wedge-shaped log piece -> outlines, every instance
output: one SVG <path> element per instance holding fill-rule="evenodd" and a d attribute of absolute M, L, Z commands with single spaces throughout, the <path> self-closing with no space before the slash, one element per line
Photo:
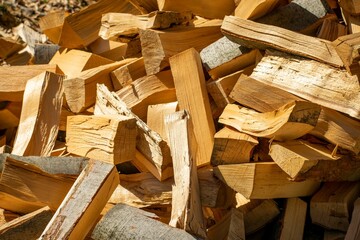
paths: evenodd
<path fill-rule="evenodd" d="M 196 142 L 198 149 L 196 156 L 194 155 L 198 166 L 207 164 L 210 162 L 214 140 L 215 128 L 211 113 L 211 110 L 209 100 L 206 89 L 204 74 L 202 68 L 200 56 L 198 52 L 193 48 L 192 48 L 170 58 L 170 62 L 172 74 L 173 74 L 177 97 L 180 109 L 188 110 L 191 117 L 190 120 L 192 123 Z"/>
<path fill-rule="evenodd" d="M 232 16 L 226 16 L 223 22 L 221 29 L 224 35 L 228 37 L 231 40 L 244 46 L 262 49 L 272 48 L 289 53 L 309 58 L 329 64 L 336 67 L 341 67 L 344 65 L 341 59 L 332 45 L 329 41 L 308 36 L 288 30 L 278 27 L 254 22 L 249 20 L 245 20 Z"/>
<path fill-rule="evenodd" d="M 238 164 L 220 165 L 214 168 L 214 173 L 220 180 L 224 181 L 227 185 L 243 195 L 244 197 L 252 199 L 262 199 L 283 198 L 287 198 L 305 196 L 310 196 L 317 190 L 320 185 L 318 182 L 311 180 L 307 180 L 300 182 L 295 182 L 288 180 L 288 175 L 275 163 L 267 162 L 265 163 L 248 163 Z"/>
<path fill-rule="evenodd" d="M 114 165 L 91 159 L 78 177 L 61 204 L 39 239 L 48 239 L 52 238 L 59 239 L 84 239 L 94 225 L 106 203 L 119 183 L 119 179 L 117 171 Z"/>
<path fill-rule="evenodd" d="M 111 72 L 111 78 L 114 88 L 115 92 L 126 86 L 131 84 L 133 82 L 139 78 L 146 76 L 146 72 L 143 57 L 141 57 L 123 66 L 122 66 L 115 70 Z"/>
<path fill-rule="evenodd" d="M 75 116 L 68 117 L 67 128 L 66 143 L 68 152 L 81 156 L 97 159 L 105 162 L 117 165 L 118 164 L 133 159 L 135 152 L 136 138 L 137 134 L 136 125 L 136 119 L 134 118 L 122 116 L 91 116 L 77 115 Z"/>
<path fill-rule="evenodd" d="M 64 47 L 71 48 L 79 48 L 87 46 L 98 38 L 98 33 L 100 29 L 101 25 L 101 18 L 103 14 L 110 12 L 119 12 L 137 14 L 141 14 L 141 12 L 135 8 L 132 4 L 127 1 L 123 0 L 102 0 L 85 8 L 80 11 L 67 16 L 64 20 L 62 31 L 60 36 L 59 45 Z"/>
<path fill-rule="evenodd" d="M 14 40 L 10 38 L 0 37 L 0 58 L 4 59 L 13 54 L 24 48 L 24 44 L 23 46 L 19 41 Z"/>
<path fill-rule="evenodd" d="M 101 27 L 98 35 L 104 39 L 115 39 L 120 36 L 130 36 L 135 35 L 139 33 L 139 29 L 164 29 L 169 28 L 175 25 L 184 24 L 188 23 L 192 19 L 192 14 L 189 12 L 183 13 L 167 11 L 155 11 L 145 15 L 134 15 L 127 13 L 108 13 L 103 15 L 101 21 Z"/>
<path fill-rule="evenodd" d="M 360 65 L 359 67 L 360 55 L 359 51 L 360 49 L 360 33 L 354 33 L 356 34 L 351 34 L 339 37 L 333 43 L 337 52 L 342 60 L 348 72 L 352 74 L 353 75 L 360 75 Z"/>
<path fill-rule="evenodd" d="M 161 72 L 155 75 L 147 76 L 140 78 L 134 81 L 131 85 L 127 86 L 116 92 L 120 99 L 126 104 L 129 109 L 140 118 L 146 121 L 147 117 L 147 110 L 149 105 L 173 102 L 177 100 L 174 85 L 173 79 L 170 70 Z"/>
<path fill-rule="evenodd" d="M 221 20 L 208 20 L 198 19 L 194 21 L 193 25 L 175 27 L 171 29 L 162 31 L 158 30 L 140 30 L 140 37 L 142 49 L 142 55 L 144 59 L 146 71 L 148 75 L 155 74 L 159 72 L 163 69 L 169 66 L 168 58 L 172 56 L 193 47 L 198 51 L 200 51 L 223 36 L 222 35 L 220 30 Z"/>
<path fill-rule="evenodd" d="M 166 117 L 165 122 L 167 129 L 169 143 L 173 161 L 174 179 L 173 193 L 170 226 L 177 227 L 198 236 L 205 238 L 206 236 L 206 231 L 200 198 L 196 162 L 194 158 L 196 151 L 196 149 L 191 148 L 195 145 L 191 145 L 195 140 L 192 135 L 191 128 L 189 121 L 190 117 L 186 111 L 181 111 L 171 114 Z"/>
<path fill-rule="evenodd" d="M 56 65 L 28 65 L 26 66 L 1 66 L 0 69 L 1 80 L 0 89 L 0 101 L 9 101 L 22 102 L 23 96 L 25 89 L 27 81 L 37 76 L 45 71 L 53 72 L 54 73 L 58 73 Z"/>
<path fill-rule="evenodd" d="M 0 102 L 0 129 L 5 129 L 17 127 L 19 123 L 20 115 L 21 111 L 22 103 L 18 102 L 14 102 L 2 101 L 4 102 Z"/>
<path fill-rule="evenodd" d="M 185 231 L 175 228 L 173 228 L 168 225 L 155 220 L 158 217 L 152 213 L 122 204 L 118 204 L 110 210 L 96 226 L 91 236 L 92 239 L 96 240 L 113 238 L 126 240 L 144 238 L 145 235 L 147 239 L 159 239 L 159 237 L 164 239 L 183 240 L 193 240 L 197 239 Z"/>
<path fill-rule="evenodd" d="M 353 15 L 360 15 L 360 3 L 358 1 L 354 0 L 340 0 L 339 3 L 339 4 L 343 10 L 345 10 Z"/>
<path fill-rule="evenodd" d="M 135 158 L 139 158 L 137 156 L 141 155 L 143 160 L 149 163 L 154 169 L 153 174 L 160 180 L 165 180 L 165 177 L 169 177 L 172 175 L 165 176 L 162 175 L 165 170 L 171 166 L 171 158 L 169 146 L 167 144 L 161 137 L 158 133 L 152 130 L 138 117 L 128 109 L 124 102 L 122 102 L 116 94 L 111 92 L 107 89 L 105 85 L 100 85 L 99 83 L 96 96 L 97 99 L 94 114 L 97 115 L 109 115 L 118 114 L 126 116 L 135 118 L 137 121 L 138 133 L 139 133 L 136 146 L 141 153 L 140 154 L 136 154 Z"/>
<path fill-rule="evenodd" d="M 360 229 L 358 228 L 360 221 L 360 198 L 358 198 L 354 203 L 354 207 L 353 209 L 351 221 L 345 237 L 345 240 L 359 239 L 360 237 Z"/>
<path fill-rule="evenodd" d="M 19 126 L 14 144 L 12 153 L 16 155 L 29 156 L 50 156 L 53 147 L 56 139 L 59 126 L 61 109 L 63 100 L 63 77 L 59 75 L 49 72 L 45 72 L 29 80 L 26 85 L 23 101 Z"/>
<path fill-rule="evenodd" d="M 229 104 L 219 118 L 219 122 L 232 127 L 244 133 L 259 137 L 274 138 L 275 140 L 284 141 L 298 138 L 310 132 L 316 124 L 321 110 L 320 106 L 312 103 L 301 101 L 296 101 L 286 104 L 273 112 L 259 113 L 253 110 L 233 104 Z"/>
<path fill-rule="evenodd" d="M 306 59 L 277 52 L 278 53 L 272 53 L 262 59 L 260 63 L 256 67 L 250 77 L 269 85 L 282 89 L 300 97 L 329 108 L 348 114 L 353 117 L 360 119 L 360 86 L 358 76 L 350 76 L 345 70 L 341 70 L 330 67 L 329 65 Z"/>
<path fill-rule="evenodd" d="M 130 0 L 128 1 L 143 13 L 150 13 L 158 10 L 158 7 L 157 0 Z"/>
<path fill-rule="evenodd" d="M 327 228 L 346 232 L 349 226 L 350 222 L 351 210 L 353 209 L 353 205 L 355 201 L 358 197 L 360 193 L 360 186 L 359 182 L 330 182 L 324 184 L 320 190 L 311 198 L 310 207 L 310 211 L 312 222 Z"/>
<path fill-rule="evenodd" d="M 346 26 L 343 25 L 334 20 L 330 19 L 325 19 L 327 20 L 324 20 L 319 31 L 317 35 L 317 37 L 331 41 L 333 41 L 342 36 L 346 35 L 348 31 L 347 30 Z M 341 54 L 338 52 L 340 56 L 340 58 L 342 58 Z"/>
<path fill-rule="evenodd" d="M 105 84 L 108 88 L 112 90 L 112 85 L 110 76 L 110 72 L 117 68 L 126 64 L 134 60 L 132 59 L 126 59 L 121 61 L 104 65 L 84 71 L 76 75 L 71 78 L 64 80 L 64 85 L 65 99 L 67 104 L 71 111 L 75 113 L 79 113 L 83 111 L 91 106 L 95 104 L 96 98 L 96 84 L 100 83 Z"/>
<path fill-rule="evenodd" d="M 257 0 L 253 1 L 249 0 L 241 0 L 239 4 L 236 8 L 234 14 L 237 17 L 244 19 L 256 19 L 261 17 L 272 11 L 276 6 L 278 4 L 279 0 Z"/>
<path fill-rule="evenodd" d="M 209 240 L 225 239 L 230 240 L 245 240 L 244 214 L 242 212 L 232 208 L 226 215 L 222 217 L 222 219 L 208 229 L 207 236 Z"/>
<path fill-rule="evenodd" d="M 22 239 L 26 236 L 26 239 L 38 239 L 53 215 L 53 213 L 48 206 L 28 214 L 15 219 L 0 226 L 0 238 L 5 240 L 16 239 Z"/>
<path fill-rule="evenodd" d="M 280 237 L 281 240 L 293 239 L 296 240 L 301 240 L 303 239 L 303 235 L 306 217 L 307 209 L 307 203 L 302 200 L 298 198 L 289 198 L 286 202 L 285 216 L 284 217 L 283 224 Z"/>
<path fill-rule="evenodd" d="M 53 43 L 58 44 L 60 40 L 61 33 L 65 18 L 69 15 L 66 11 L 57 11 L 55 12 L 51 12 L 47 14 L 39 20 L 39 25 L 41 30 Z"/>
<path fill-rule="evenodd" d="M 234 129 L 225 126 L 224 128 L 217 132 L 214 136 L 214 146 L 211 159 L 211 165 L 233 164 L 249 162 L 252 155 L 253 148 L 258 144 L 257 138 L 244 133 L 242 133 Z"/>
<path fill-rule="evenodd" d="M 223 19 L 225 15 L 229 15 L 233 12 L 235 8 L 235 4 L 233 0 L 227 0 L 223 1 L 217 0 L 212 1 L 198 0 L 192 1 L 194 0 L 186 0 L 178 2 L 171 0 L 157 0 L 158 4 L 159 10 L 167 11 L 171 11 L 182 12 L 189 11 L 199 16 L 209 19 Z"/>

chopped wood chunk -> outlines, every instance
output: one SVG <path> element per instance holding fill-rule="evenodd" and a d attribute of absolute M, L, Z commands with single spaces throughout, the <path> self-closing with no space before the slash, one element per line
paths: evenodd
<path fill-rule="evenodd" d="M 146 72 L 143 57 L 142 57 L 135 60 L 125 65 L 120 67 L 117 69 L 111 72 L 111 78 L 114 88 L 115 92 L 126 86 L 129 85 L 139 78 L 146 76 Z"/>
<path fill-rule="evenodd" d="M 297 240 L 302 240 L 303 238 L 304 227 L 306 218 L 307 208 L 307 203 L 304 201 L 298 198 L 289 198 L 286 202 L 286 206 L 284 220 L 280 238 L 282 240 L 286 240 L 290 239 Z"/>

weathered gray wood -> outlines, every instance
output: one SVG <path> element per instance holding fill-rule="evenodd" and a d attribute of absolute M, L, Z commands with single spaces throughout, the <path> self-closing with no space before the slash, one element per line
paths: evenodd
<path fill-rule="evenodd" d="M 37 44 L 39 43 L 35 44 L 34 55 L 34 63 L 37 64 L 48 64 L 57 51 L 59 50 L 60 46 L 59 46 L 55 44 Z"/>

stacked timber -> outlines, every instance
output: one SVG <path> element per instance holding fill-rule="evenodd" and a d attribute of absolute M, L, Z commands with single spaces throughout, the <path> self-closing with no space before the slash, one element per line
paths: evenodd
<path fill-rule="evenodd" d="M 50 43 L 35 43 L 35 54 L 25 64 L 20 51 L 26 46 L 24 42 L 0 38 L 0 56 L 9 66 L 0 66 L 0 239 L 252 239 L 359 239 L 360 185 L 360 83 L 359 51 L 360 41 L 360 1 L 252 0 L 175 1 L 169 0 L 101 0 L 76 13 L 54 12 L 43 17 L 39 25 Z"/>

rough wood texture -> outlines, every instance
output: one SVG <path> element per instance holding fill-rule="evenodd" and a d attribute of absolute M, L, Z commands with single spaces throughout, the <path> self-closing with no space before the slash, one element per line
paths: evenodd
<path fill-rule="evenodd" d="M 143 13 L 149 13 L 158 10 L 157 0 L 128 0 L 128 1 Z"/>
<path fill-rule="evenodd" d="M 0 58 L 5 59 L 9 56 L 19 51 L 24 48 L 24 45 L 21 44 L 20 41 L 17 41 L 10 38 L 0 37 Z"/>
<path fill-rule="evenodd" d="M 280 0 L 258 0 L 254 1 L 250 0 L 241 0 L 239 4 L 236 8 L 234 14 L 237 17 L 244 19 L 249 19 L 253 20 L 262 17 L 262 16 L 267 14 L 273 10 L 277 5 L 279 1 Z"/>
<path fill-rule="evenodd" d="M 342 60 L 348 72 L 352 74 L 353 75 L 360 75 L 360 69 L 359 64 L 360 56 L 359 52 L 360 46 L 360 33 L 354 33 L 356 34 L 351 34 L 339 37 L 333 43 L 337 52 Z"/>
<path fill-rule="evenodd" d="M 229 240 L 245 240 L 245 233 L 244 214 L 241 212 L 234 209 L 232 209 L 231 212 L 231 216 L 229 230 L 227 238 Z"/>
<path fill-rule="evenodd" d="M 134 118 L 122 116 L 91 116 L 78 115 L 69 117 L 68 116 L 66 141 L 67 151 L 74 154 L 99 160 L 116 165 L 133 159 L 135 152 L 136 138 L 137 134 L 136 125 L 136 119 Z"/>
<path fill-rule="evenodd" d="M 36 45 L 35 43 L 34 56 L 34 63 L 37 64 L 48 64 L 55 54 L 59 49 L 59 46 L 54 44 L 41 44 L 37 43 Z"/>
<path fill-rule="evenodd" d="M 358 226 L 359 226 L 360 218 L 360 198 L 358 198 L 354 203 L 354 207 L 353 209 L 351 221 L 345 237 L 345 240 L 349 240 L 358 239 L 360 238 L 360 230 Z"/>
<path fill-rule="evenodd" d="M 346 113 L 355 118 L 360 119 L 360 87 L 358 77 L 349 75 L 346 71 L 333 68 L 327 65 L 311 60 L 301 58 L 280 53 L 274 53 L 262 58 L 261 62 L 257 65 L 250 77 L 269 85 L 280 88 L 293 94 L 313 102 L 338 111 Z"/>
<path fill-rule="evenodd" d="M 214 146 L 211 159 L 211 165 L 233 164 L 249 162 L 252 155 L 253 149 L 258 143 L 257 138 L 244 133 L 242 133 L 234 129 L 225 126 L 224 128 L 217 132 L 214 136 Z"/>
<path fill-rule="evenodd" d="M 352 211 L 354 202 L 358 198 L 360 191 L 360 186 L 359 182 L 332 182 L 330 183 L 325 183 L 319 191 L 311 198 L 310 207 L 310 211 L 312 222 L 319 225 L 332 229 L 346 232 L 348 228 L 350 223 L 349 219 Z"/>
<path fill-rule="evenodd" d="M 97 220 L 103 208 L 118 184 L 119 184 L 119 178 L 115 166 L 96 160 L 90 160 L 73 185 L 51 220 L 47 226 L 39 239 L 84 239 Z"/>
<path fill-rule="evenodd" d="M 174 177 L 173 195 L 172 202 L 171 219 L 169 225 L 175 227 L 186 230 L 186 231 L 201 237 L 206 237 L 205 222 L 204 224 L 199 191 L 199 186 L 196 163 L 193 157 L 196 150 L 193 149 L 192 143 L 194 140 L 191 135 L 191 129 L 189 126 L 189 119 L 190 117 L 186 111 L 181 111 L 168 115 L 165 120 L 168 136 L 169 143 L 173 161 Z"/>
<path fill-rule="evenodd" d="M 19 124 L 20 115 L 21 111 L 22 103 L 18 102 L 14 102 L 2 101 L 4 102 L 0 102 L 0 129 L 5 129 L 17 127 Z"/>
<path fill-rule="evenodd" d="M 63 11 L 54 11 L 56 12 L 51 12 L 42 17 L 39 21 L 39 25 L 41 30 L 53 43 L 58 44 L 60 40 L 61 33 L 65 18 L 69 15 L 67 12 Z"/>
<path fill-rule="evenodd" d="M 199 53 L 193 48 L 192 48 L 170 58 L 170 63 L 175 85 L 177 97 L 180 109 L 186 109 L 190 114 L 196 142 L 197 142 L 198 150 L 196 156 L 194 155 L 198 166 L 207 164 L 210 162 L 214 139 L 215 130 L 214 123 L 212 118 L 209 100 L 206 89 L 204 75 L 202 69 L 201 61 Z"/>
<path fill-rule="evenodd" d="M 123 66 L 122 66 L 115 70 L 111 72 L 111 79 L 114 87 L 114 91 L 117 91 L 126 86 L 129 85 L 137 79 L 146 76 L 146 73 L 143 56 L 134 61 Z"/>
<path fill-rule="evenodd" d="M 354 0 L 340 0 L 339 3 L 339 4 L 341 7 L 341 8 L 354 15 L 360 15 L 360 3 L 358 1 Z"/>
<path fill-rule="evenodd" d="M 320 29 L 317 35 L 318 38 L 325 39 L 330 41 L 334 41 L 335 40 L 339 37 L 343 36 L 347 34 L 347 27 L 331 19 L 325 19 L 322 24 Z M 342 56 L 339 53 L 340 57 Z"/>
<path fill-rule="evenodd" d="M 59 126 L 61 109 L 63 100 L 63 77 L 53 73 L 45 72 L 27 81 L 26 87 L 24 93 L 22 108 L 19 126 L 14 144 L 12 153 L 17 155 L 30 156 L 49 156 L 55 143 Z"/>
<path fill-rule="evenodd" d="M 143 121 L 130 111 L 127 107 L 119 98 L 115 93 L 111 93 L 104 85 L 98 85 L 97 96 L 96 104 L 94 114 L 97 115 L 104 115 L 118 114 L 126 116 L 134 117 L 137 121 L 138 131 L 137 149 L 144 155 L 147 162 L 151 165 L 155 167 L 156 174 L 155 175 L 159 180 L 163 180 L 167 178 L 161 174 L 171 165 L 171 159 L 169 146 L 167 144 L 161 137 L 158 133 L 150 129 Z"/>
<path fill-rule="evenodd" d="M 268 163 L 248 163 L 238 164 L 220 165 L 214 168 L 214 173 L 220 180 L 224 181 L 227 185 L 243 195 L 244 197 L 252 199 L 262 199 L 283 198 L 287 198 L 305 196 L 310 196 L 317 190 L 320 185 L 318 182 L 311 180 L 307 180 L 300 182 L 293 182 L 288 179 L 288 175 L 275 163 L 270 162 Z"/>
<path fill-rule="evenodd" d="M 91 236 L 95 240 L 105 239 L 124 240 L 136 239 L 146 237 L 146 239 L 153 240 L 161 238 L 163 239 L 182 240 L 195 240 L 196 238 L 182 230 L 175 228 L 173 228 L 168 225 L 152 219 L 152 218 L 156 218 L 156 215 L 145 211 L 122 204 L 118 204 L 110 210 L 96 226 Z"/>
<path fill-rule="evenodd" d="M 316 124 L 321 110 L 320 106 L 308 102 L 298 101 L 293 101 L 272 112 L 260 113 L 256 112 L 253 110 L 233 104 L 228 104 L 219 119 L 219 122 L 232 127 L 241 132 L 249 134 L 253 136 L 270 138 L 275 140 L 284 141 L 298 138 L 310 132 Z"/>
<path fill-rule="evenodd" d="M 252 47 L 263 49 L 272 48 L 289 53 L 309 58 L 329 64 L 336 67 L 341 67 L 344 65 L 337 53 L 335 49 L 331 44 L 331 42 L 317 38 L 304 35 L 278 27 L 254 22 L 249 20 L 245 20 L 232 16 L 226 16 L 221 27 L 222 33 L 231 40 L 240 44 L 243 46 Z"/>
<path fill-rule="evenodd" d="M 280 240 L 286 240 L 290 239 L 297 240 L 301 240 L 303 239 L 303 235 L 306 217 L 307 207 L 307 203 L 304 201 L 298 198 L 289 198 L 286 202 L 285 216 L 284 217 L 283 224 L 281 232 Z"/>

